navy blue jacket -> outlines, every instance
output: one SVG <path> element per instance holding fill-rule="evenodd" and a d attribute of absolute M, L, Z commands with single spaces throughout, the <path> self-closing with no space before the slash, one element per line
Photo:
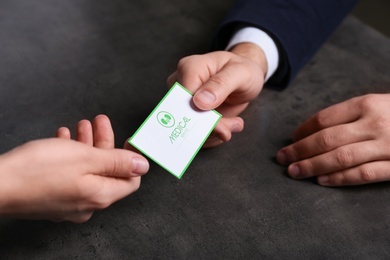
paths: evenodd
<path fill-rule="evenodd" d="M 276 41 L 280 55 L 279 67 L 275 74 L 270 79 L 267 84 L 273 86 L 283 87 L 288 85 L 298 72 L 315 53 L 356 4 L 359 0 L 238 0 L 227 15 L 218 31 L 213 44 L 213 49 L 224 49 L 232 35 L 238 27 L 250 25 L 259 28 L 267 32 Z"/>

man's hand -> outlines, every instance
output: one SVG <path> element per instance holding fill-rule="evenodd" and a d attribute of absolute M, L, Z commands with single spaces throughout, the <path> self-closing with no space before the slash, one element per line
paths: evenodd
<path fill-rule="evenodd" d="M 356 185 L 390 180 L 390 94 L 372 94 L 354 98 L 327 108 L 321 111 L 306 121 L 295 131 L 293 139 L 294 143 L 280 150 L 277 155 L 278 162 L 284 165 L 289 165 L 288 173 L 292 178 L 300 179 L 317 176 L 317 180 L 320 185 L 329 186 Z"/>
<path fill-rule="evenodd" d="M 57 132 L 57 138 L 45 139 L 29 142 L 14 149 L 0 156 L 0 215 L 19 218 L 34 219 L 44 219 L 56 221 L 70 221 L 79 223 L 87 221 L 92 215 L 94 211 L 106 208 L 114 202 L 125 197 L 138 189 L 140 185 L 140 176 L 147 172 L 149 167 L 147 160 L 140 155 L 130 151 L 121 149 L 114 149 L 114 136 L 109 119 L 105 115 L 100 115 L 95 118 L 93 125 L 87 120 L 80 121 L 77 127 L 77 141 L 70 140 L 70 131 L 66 128 L 60 128 Z"/>
<path fill-rule="evenodd" d="M 203 147 L 210 147 L 218 145 L 231 139 L 232 133 L 242 132 L 244 126 L 244 122 L 238 115 L 248 106 L 249 102 L 257 96 L 262 89 L 267 69 L 267 63 L 263 51 L 257 45 L 250 43 L 237 44 L 231 51 L 217 51 L 202 55 L 195 55 L 186 57 L 180 60 L 176 71 L 168 77 L 167 83 L 170 88 L 176 80 L 194 94 L 193 101 L 196 106 L 202 110 L 208 110 L 215 109 L 220 112 L 223 116 L 216 128 Z"/>

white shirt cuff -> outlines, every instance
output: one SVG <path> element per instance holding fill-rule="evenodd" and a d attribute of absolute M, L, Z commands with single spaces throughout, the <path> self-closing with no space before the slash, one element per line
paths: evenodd
<path fill-rule="evenodd" d="M 265 78 L 266 82 L 274 73 L 277 70 L 279 62 L 279 55 L 277 47 L 274 41 L 268 34 L 261 30 L 257 28 L 253 27 L 245 27 L 240 29 L 234 34 L 226 48 L 226 51 L 230 49 L 234 46 L 240 43 L 247 42 L 253 43 L 259 46 L 264 52 L 267 63 L 268 68 L 266 77 Z"/>

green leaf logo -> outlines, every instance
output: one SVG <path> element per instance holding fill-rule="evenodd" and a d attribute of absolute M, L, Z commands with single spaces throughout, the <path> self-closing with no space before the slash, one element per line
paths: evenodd
<path fill-rule="evenodd" d="M 164 126 L 162 127 L 170 128 L 174 126 L 175 124 L 175 120 L 171 113 L 164 111 L 162 111 L 157 114 L 157 119 L 160 125 Z"/>

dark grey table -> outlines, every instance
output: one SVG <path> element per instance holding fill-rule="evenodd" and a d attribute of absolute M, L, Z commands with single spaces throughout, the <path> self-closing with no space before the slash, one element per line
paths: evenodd
<path fill-rule="evenodd" d="M 215 149 L 201 150 L 180 181 L 153 163 L 150 172 L 144 177 L 139 191 L 103 211 L 96 213 L 87 224 L 55 223 L 39 221 L 0 220 L 0 259 L 65 259 L 70 258 L 97 259 L 229 259 L 246 258 L 303 259 L 390 259 L 390 183 L 344 188 L 326 188 L 318 186 L 312 180 L 294 181 L 287 176 L 284 168 L 275 163 L 274 154 L 288 142 L 292 132 L 305 118 L 322 108 L 354 96 L 372 92 L 387 92 L 390 88 L 390 40 L 350 16 L 299 75 L 290 87 L 281 91 L 266 88 L 243 115 L 247 125 L 244 132 L 234 136 L 232 141 Z M 166 92 L 165 79 L 175 69 L 178 59 L 189 54 L 206 52 L 214 31 L 233 0 L 140 1 L 44 0 L 0 0 L 0 152 L 4 152 L 28 140 L 52 136 L 57 128 L 64 125 L 72 127 L 82 118 L 92 119 L 98 113 L 105 113 L 112 119 L 118 147 L 133 133 Z"/>

